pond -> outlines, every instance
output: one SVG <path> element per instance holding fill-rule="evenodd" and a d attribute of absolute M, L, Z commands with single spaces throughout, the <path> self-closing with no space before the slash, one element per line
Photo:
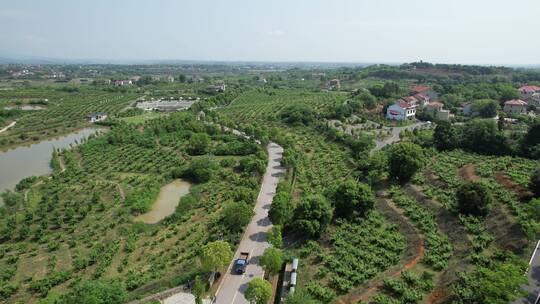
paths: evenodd
<path fill-rule="evenodd" d="M 47 174 L 51 172 L 50 161 L 52 156 L 53 148 L 68 148 L 72 143 L 79 142 L 83 139 L 96 132 L 104 129 L 90 128 L 86 128 L 67 135 L 33 144 L 26 146 L 22 146 L 6 151 L 0 152 L 0 193 L 8 189 L 13 189 L 18 182 L 24 178 L 31 176 L 38 176 Z M 0 198 L 0 206 L 3 205 Z"/>
<path fill-rule="evenodd" d="M 149 224 L 153 224 L 157 223 L 166 217 L 174 213 L 177 205 L 179 204 L 180 198 L 188 194 L 191 186 L 190 183 L 180 179 L 177 179 L 162 187 L 158 196 L 152 207 L 152 210 L 144 214 L 135 217 L 135 221 L 140 221 Z"/>

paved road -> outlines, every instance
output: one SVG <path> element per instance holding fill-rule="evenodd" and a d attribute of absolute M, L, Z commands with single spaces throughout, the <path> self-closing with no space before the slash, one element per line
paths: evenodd
<path fill-rule="evenodd" d="M 522 287 L 527 293 L 527 295 L 511 303 L 514 304 L 535 304 L 540 303 L 540 239 L 537 243 L 529 262 L 528 279 L 528 284 Z"/>
<path fill-rule="evenodd" d="M 235 259 L 238 257 L 240 252 L 250 252 L 250 260 L 245 273 L 241 275 L 231 273 L 234 260 L 230 265 L 221 283 L 217 293 L 215 303 L 220 304 L 248 304 L 249 302 L 245 299 L 243 294 L 247 287 L 247 283 L 254 278 L 263 276 L 263 269 L 258 265 L 259 259 L 265 249 L 269 247 L 266 236 L 267 231 L 271 227 L 271 223 L 268 217 L 268 212 L 277 187 L 279 177 L 284 173 L 284 168 L 280 166 L 283 150 L 279 145 L 271 142 L 267 147 L 269 161 L 262 183 L 261 189 L 254 209 L 255 214 L 247 228 L 235 254 Z"/>
<path fill-rule="evenodd" d="M 390 129 L 391 131 L 391 136 L 383 140 L 376 140 L 376 146 L 372 151 L 381 149 L 385 146 L 399 141 L 400 139 L 399 135 L 402 131 L 407 130 L 412 130 L 416 128 L 421 126 L 428 125 L 428 123 L 426 122 L 419 122 L 406 126 L 400 127 L 396 127 L 384 128 L 386 129 Z"/>

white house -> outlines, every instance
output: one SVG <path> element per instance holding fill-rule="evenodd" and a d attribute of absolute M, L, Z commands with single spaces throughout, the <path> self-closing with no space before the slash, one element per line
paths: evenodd
<path fill-rule="evenodd" d="M 106 119 L 107 119 L 108 115 L 106 113 L 102 112 L 99 112 L 89 115 L 86 117 L 88 121 L 93 123 L 95 122 L 102 121 Z"/>
<path fill-rule="evenodd" d="M 526 114 L 527 112 L 527 106 L 528 106 L 527 102 L 526 102 L 522 100 L 509 100 L 504 103 L 504 107 L 503 110 L 505 113 L 514 114 Z"/>
<path fill-rule="evenodd" d="M 389 119 L 398 120 L 402 120 L 409 119 L 414 117 L 416 113 L 416 106 L 408 103 L 404 101 L 398 101 L 398 102 L 388 107 L 387 110 L 386 118 Z"/>

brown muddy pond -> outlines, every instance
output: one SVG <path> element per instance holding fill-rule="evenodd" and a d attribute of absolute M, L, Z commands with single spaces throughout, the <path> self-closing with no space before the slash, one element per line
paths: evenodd
<path fill-rule="evenodd" d="M 174 213 L 177 205 L 179 204 L 180 198 L 189 193 L 191 185 L 189 182 L 179 179 L 177 179 L 162 187 L 158 196 L 152 207 L 151 211 L 137 216 L 134 220 L 149 224 L 153 224 L 157 223 L 166 217 Z"/>

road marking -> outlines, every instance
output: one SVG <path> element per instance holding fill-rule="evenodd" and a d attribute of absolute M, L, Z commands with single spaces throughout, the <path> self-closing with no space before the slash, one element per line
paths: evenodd
<path fill-rule="evenodd" d="M 540 247 L 540 239 L 537 243 L 532 255 L 529 262 L 529 264 L 530 266 L 537 252 Z M 540 298 L 540 295 L 539 296 Z"/>

